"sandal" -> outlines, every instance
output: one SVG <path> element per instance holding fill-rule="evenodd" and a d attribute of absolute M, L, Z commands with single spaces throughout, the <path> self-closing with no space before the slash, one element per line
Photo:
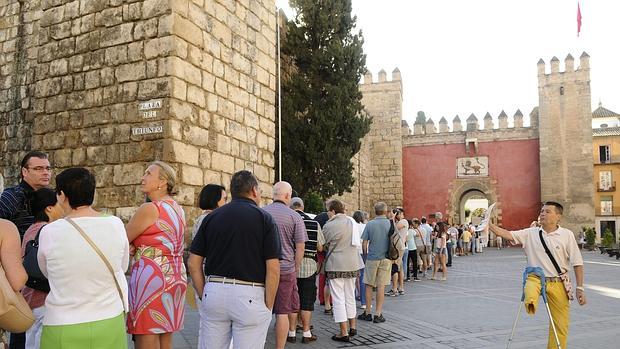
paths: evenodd
<path fill-rule="evenodd" d="M 347 336 L 342 336 L 334 335 L 330 338 L 332 338 L 332 340 L 340 342 L 350 342 L 350 338 L 347 334 Z"/>

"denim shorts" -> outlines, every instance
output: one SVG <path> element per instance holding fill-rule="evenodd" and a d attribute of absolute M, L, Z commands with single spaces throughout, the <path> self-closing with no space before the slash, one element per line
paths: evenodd
<path fill-rule="evenodd" d="M 437 255 L 446 255 L 447 253 L 447 248 L 445 247 L 441 248 L 436 248 L 436 251 L 435 251 Z"/>

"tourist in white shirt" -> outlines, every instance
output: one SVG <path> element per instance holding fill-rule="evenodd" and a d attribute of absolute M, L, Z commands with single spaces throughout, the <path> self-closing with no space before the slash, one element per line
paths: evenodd
<path fill-rule="evenodd" d="M 565 288 L 551 259 L 546 253 L 541 238 L 545 242 L 563 273 L 568 273 L 571 266 L 574 270 L 576 287 L 575 296 L 581 306 L 587 303 L 583 286 L 584 275 L 583 270 L 583 260 L 573 232 L 558 225 L 563 213 L 563 208 L 561 204 L 547 201 L 543 206 L 539 217 L 540 227 L 534 226 L 526 229 L 515 231 L 508 231 L 493 224 L 489 225 L 491 231 L 505 240 L 522 245 L 527 259 L 527 266 L 542 268 L 546 279 L 546 291 L 550 310 L 562 349 L 566 347 L 569 325 L 569 312 L 570 304 Z M 529 274 L 524 287 L 524 300 L 526 311 L 531 314 L 535 313 L 541 289 L 541 281 L 537 276 Z M 550 325 L 547 348 L 556 348 L 555 338 Z"/>
<path fill-rule="evenodd" d="M 40 269 L 49 279 L 50 291 L 45 302 L 45 313 L 41 343 L 41 349 L 61 348 L 66 349 L 88 348 L 95 342 L 98 348 L 122 349 L 127 347 L 124 312 L 127 307 L 127 284 L 124 273 L 128 266 L 129 256 L 129 246 L 124 225 L 118 217 L 104 215 L 91 207 L 95 193 L 95 177 L 85 168 L 72 168 L 64 171 L 56 177 L 58 201 L 66 213 L 66 217 L 46 225 L 40 232 L 38 257 Z M 114 275 L 107 268 L 102 259 L 69 220 L 77 224 L 99 249 L 112 267 Z"/>

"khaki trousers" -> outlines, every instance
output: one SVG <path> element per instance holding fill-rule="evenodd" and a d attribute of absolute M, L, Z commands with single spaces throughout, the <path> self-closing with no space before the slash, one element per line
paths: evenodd
<path fill-rule="evenodd" d="M 569 302 L 562 281 L 556 282 L 546 282 L 546 290 L 548 303 L 562 349 L 566 349 L 566 345 L 569 326 Z M 541 291 L 541 282 L 539 278 L 534 275 L 529 275 L 526 282 L 524 290 L 525 298 L 525 306 L 527 314 L 534 314 L 536 311 Z M 549 324 L 549 330 L 547 349 L 557 349 L 557 347 L 551 324 Z"/>

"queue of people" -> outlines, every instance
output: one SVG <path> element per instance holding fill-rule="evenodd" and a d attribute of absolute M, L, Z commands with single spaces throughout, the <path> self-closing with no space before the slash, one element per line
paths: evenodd
<path fill-rule="evenodd" d="M 319 340 L 312 330 L 312 315 L 317 297 L 335 323 L 332 341 L 349 342 L 357 333 L 357 321 L 386 322 L 383 310 L 385 296 L 397 297 L 405 294 L 404 283 L 425 279 L 446 281 L 454 257 L 476 253 L 479 236 L 474 227 L 449 225 L 438 211 L 429 222 L 426 217 L 406 219 L 402 208 L 389 209 L 384 202 L 376 202 L 372 221 L 364 211 L 356 211 L 350 218 L 342 201 L 326 201 L 326 211 L 312 218 L 304 212 L 303 199 L 293 196 L 293 188 L 285 181 L 273 185 L 273 203 L 260 208 L 261 192 L 257 178 L 249 171 L 240 171 L 231 176 L 229 201 L 225 186 L 210 183 L 201 190 L 198 202 L 202 212 L 193 229 L 187 272 L 183 258 L 186 222 L 184 210 L 173 198 L 177 191 L 176 171 L 165 162 L 155 161 L 146 167 L 140 186 L 146 202 L 139 207 L 126 225 L 116 217 L 94 209 L 96 182 L 94 174 L 85 168 L 69 168 L 56 175 L 56 188 L 50 188 L 51 167 L 46 154 L 34 151 L 27 154 L 21 164 L 21 183 L 6 189 L 0 199 L 0 263 L 11 288 L 21 293 L 32 310 L 35 323 L 23 334 L 11 333 L 10 348 L 127 348 L 127 334 L 131 334 L 137 348 L 172 348 L 173 334 L 183 328 L 187 287 L 194 287 L 200 314 L 198 348 L 264 348 L 270 320 L 275 313 L 275 341 L 277 349 L 296 341 L 300 330 L 302 344 Z M 579 304 L 585 304 L 578 250 L 564 231 L 562 237 L 570 248 L 570 264 L 576 268 Z M 38 268 L 47 280 L 33 282 L 21 260 L 33 247 L 37 249 Z M 561 204 L 552 203 L 543 207 L 541 215 L 545 232 L 554 229 L 562 212 Z M 532 250 L 528 236 L 539 230 L 509 232 L 491 224 L 491 229 L 503 240 L 520 242 Z M 559 324 L 561 341 L 565 341 L 569 321 L 560 315 Z M 528 258 L 544 259 L 538 250 L 526 251 Z M 561 315 L 568 308 L 563 305 L 551 310 Z M 535 294 L 528 298 L 532 313 Z M 356 301 L 360 301 L 363 312 L 358 315 Z"/>
<path fill-rule="evenodd" d="M 134 335 L 135 348 L 172 348 L 172 334 L 183 327 L 187 278 L 183 261 L 185 218 L 182 208 L 172 198 L 176 191 L 176 174 L 173 167 L 157 160 L 147 167 L 141 181 L 141 191 L 148 198 L 126 225 L 117 217 L 94 209 L 96 182 L 94 174 L 85 168 L 68 168 L 55 177 L 56 187 L 50 189 L 51 167 L 46 153 L 34 151 L 26 154 L 21 164 L 21 181 L 17 186 L 5 189 L 0 198 L 1 235 L 0 252 L 2 267 L 14 290 L 19 290 L 32 310 L 35 322 L 25 333 L 11 333 L 10 348 L 127 348 L 127 333 Z M 25 269 L 21 258 L 34 247 L 38 263 Z M 45 276 L 44 282 L 32 279 L 36 271 Z M 128 281 L 125 275 L 129 268 L 131 277 Z"/>

